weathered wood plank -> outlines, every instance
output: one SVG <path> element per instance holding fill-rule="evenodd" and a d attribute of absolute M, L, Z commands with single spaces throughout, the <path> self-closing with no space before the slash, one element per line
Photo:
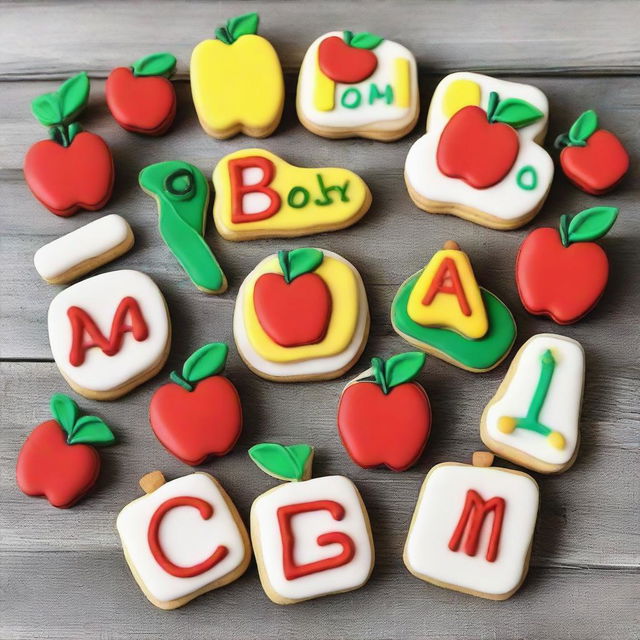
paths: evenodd
<path fill-rule="evenodd" d="M 637 45 L 637 29 L 640 7 L 635 0 L 573 0 L 566 2 L 539 0 L 534 4 L 488 0 L 483 1 L 413 0 L 399 4 L 378 0 L 359 5 L 338 0 L 326 0 L 322 3 L 237 1 L 180 3 L 152 0 L 125 3 L 110 0 L 97 3 L 1 2 L 0 40 L 3 44 L 3 65 L 0 78 L 60 77 L 84 68 L 103 78 L 117 64 L 127 64 L 144 54 L 167 49 L 179 57 L 179 72 L 186 75 L 191 51 L 198 41 L 212 36 L 214 29 L 230 17 L 249 11 L 260 11 L 263 21 L 260 31 L 273 42 L 287 70 L 297 69 L 307 47 L 318 35 L 336 28 L 375 32 L 407 45 L 425 68 L 438 73 L 467 68 L 489 72 L 546 74 L 560 72 L 597 73 L 637 73 L 640 68 L 640 51 Z"/>

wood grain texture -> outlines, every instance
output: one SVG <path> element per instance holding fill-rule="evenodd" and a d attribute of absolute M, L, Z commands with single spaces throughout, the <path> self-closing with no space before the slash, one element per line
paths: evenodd
<path fill-rule="evenodd" d="M 1 65 L 0 70 L 0 252 L 4 265 L 0 290 L 0 638 L 8 638 L 320 638 L 599 638 L 637 638 L 638 616 L 640 478 L 637 327 L 640 302 L 638 240 L 640 236 L 640 56 L 637 33 L 640 2 L 497 2 L 447 1 L 355 4 L 329 0 L 316 6 L 305 2 L 109 2 L 0 2 Z M 148 427 L 147 408 L 152 392 L 192 351 L 206 341 L 224 340 L 232 344 L 231 319 L 238 285 L 259 260 L 283 247 L 318 246 L 338 252 L 353 262 L 363 275 L 372 313 L 372 335 L 353 376 L 366 368 L 372 355 L 388 356 L 408 347 L 390 328 L 389 305 L 401 281 L 418 270 L 446 239 L 455 239 L 469 252 L 479 279 L 512 308 L 518 327 L 517 348 L 536 332 L 557 331 L 581 341 L 588 356 L 580 454 L 573 469 L 557 477 L 539 477 L 542 503 L 529 576 L 522 590 L 506 603 L 491 603 L 423 584 L 408 573 L 402 563 L 402 548 L 421 482 L 433 463 L 467 460 L 480 445 L 479 416 L 507 370 L 510 358 L 492 373 L 473 375 L 431 358 L 419 379 L 430 395 L 435 419 L 431 441 L 416 467 L 407 472 L 365 471 L 351 464 L 336 435 L 335 412 L 340 391 L 352 374 L 333 382 L 286 385 L 266 382 L 249 373 L 232 346 L 227 371 L 243 398 L 245 430 L 232 454 L 201 467 L 220 478 L 247 522 L 252 499 L 276 483 L 252 465 L 245 450 L 257 441 L 308 442 L 317 448 L 315 475 L 344 473 L 361 489 L 374 526 L 377 560 L 371 582 L 360 591 L 283 608 L 270 603 L 262 591 L 254 564 L 239 582 L 202 597 L 176 612 L 160 612 L 148 603 L 129 574 L 115 530 L 117 511 L 140 494 L 138 478 L 156 467 L 173 479 L 190 470 L 163 450 Z M 78 399 L 82 408 L 107 420 L 120 442 L 102 452 L 103 469 L 95 491 L 70 511 L 54 510 L 44 500 L 28 499 L 15 486 L 15 459 L 25 436 L 47 416 L 50 394 L 70 391 L 50 359 L 45 310 L 59 288 L 40 281 L 31 260 L 39 246 L 104 214 L 116 212 L 127 218 L 137 238 L 133 251 L 97 272 L 136 267 L 154 277 L 167 297 L 175 329 L 170 358 L 162 374 L 119 401 L 102 403 Z M 440 74 L 461 67 L 496 73 L 538 85 L 551 103 L 550 142 L 586 108 L 596 108 L 604 125 L 619 134 L 632 154 L 632 171 L 620 188 L 601 200 L 579 192 L 559 172 L 546 205 L 531 225 L 510 233 L 491 231 L 449 216 L 432 216 L 416 209 L 405 190 L 402 169 L 408 147 L 423 132 L 427 105 Z M 156 203 L 136 185 L 140 168 L 171 157 L 193 163 L 210 176 L 216 161 L 231 150 L 261 145 L 299 166 L 341 165 L 359 173 L 373 189 L 373 208 L 351 229 L 287 241 L 225 242 L 209 223 L 206 236 L 229 278 L 230 288 L 222 297 L 197 293 L 158 237 Z M 31 98 L 56 86 L 55 80 L 82 68 L 103 79 L 111 68 L 160 49 L 179 55 L 178 117 L 168 136 L 150 140 L 121 131 L 106 111 L 101 80 L 93 80 L 90 107 L 82 119 L 83 126 L 104 136 L 114 151 L 118 174 L 113 199 L 103 211 L 61 220 L 43 209 L 28 192 L 20 167 L 27 147 L 47 134 L 28 112 Z M 294 105 L 296 69 L 308 44 L 321 32 L 340 27 L 379 32 L 412 48 L 420 63 L 423 112 L 414 133 L 393 145 L 360 140 L 328 141 L 310 134 L 297 123 Z M 229 16 L 256 9 L 263 15 L 262 32 L 273 40 L 286 70 L 287 99 L 283 121 L 273 137 L 258 142 L 242 136 L 223 142 L 210 139 L 199 129 L 186 79 L 190 49 Z M 513 267 L 518 246 L 530 228 L 555 225 L 561 213 L 573 213 L 602 202 L 620 207 L 620 218 L 602 243 L 610 257 L 612 278 L 598 307 L 580 324 L 562 328 L 524 312 L 514 286 Z"/>

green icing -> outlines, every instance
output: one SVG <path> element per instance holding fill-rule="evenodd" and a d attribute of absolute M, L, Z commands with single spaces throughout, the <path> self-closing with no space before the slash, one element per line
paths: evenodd
<path fill-rule="evenodd" d="M 561 225 L 566 227 L 566 239 L 565 246 L 575 242 L 587 242 L 596 240 L 604 236 L 612 227 L 617 217 L 618 209 L 614 207 L 602 207 L 594 207 L 580 212 L 571 218 L 565 218 L 561 221 Z M 567 220 L 569 220 L 567 227 Z"/>
<path fill-rule="evenodd" d="M 355 48 L 368 49 L 370 50 L 375 48 L 385 40 L 380 36 L 367 32 L 354 33 L 350 31 L 343 31 L 343 38 L 346 44 Z"/>
<path fill-rule="evenodd" d="M 542 435 L 548 436 L 553 430 L 539 422 L 539 416 L 547 396 L 555 368 L 555 360 L 551 351 L 547 350 L 542 354 L 541 361 L 541 369 L 537 384 L 526 416 L 516 420 L 516 426 L 522 428 L 536 432 Z"/>
<path fill-rule="evenodd" d="M 290 251 L 284 250 L 278 251 L 278 260 L 286 282 L 289 283 L 297 277 L 314 271 L 320 266 L 323 261 L 324 255 L 321 250 L 312 248 L 301 248 Z"/>
<path fill-rule="evenodd" d="M 372 370 L 375 383 L 379 385 L 385 395 L 389 393 L 392 388 L 414 380 L 424 365 L 427 355 L 423 352 L 409 352 L 392 356 L 386 361 L 378 357 L 372 358 L 371 363 Z"/>
<path fill-rule="evenodd" d="M 465 367 L 481 370 L 491 368 L 506 355 L 514 343 L 516 335 L 516 327 L 514 319 L 507 307 L 493 294 L 481 288 L 482 297 L 488 318 L 489 328 L 485 336 L 477 340 L 470 340 L 451 330 L 441 328 L 425 327 L 416 323 L 408 316 L 407 307 L 409 296 L 421 273 L 421 271 L 410 278 L 401 286 L 392 303 L 391 316 L 394 327 L 400 332 L 412 338 L 444 353 Z"/>
<path fill-rule="evenodd" d="M 487 114 L 488 120 L 493 123 L 496 122 L 508 124 L 514 128 L 518 129 L 529 125 L 541 118 L 544 114 L 538 108 L 526 101 L 515 98 L 508 98 L 500 101 L 497 92 L 490 92 Z"/>
<path fill-rule="evenodd" d="M 218 28 L 215 32 L 216 38 L 229 45 L 233 44 L 237 39 L 244 35 L 257 34 L 259 23 L 259 15 L 254 12 L 235 17 L 228 20 L 225 26 Z"/>
<path fill-rule="evenodd" d="M 197 287 L 212 292 L 220 290 L 224 284 L 224 275 L 215 257 L 203 237 L 206 213 L 209 196 L 209 185 L 201 171 L 192 165 L 179 161 L 167 161 L 148 166 L 140 172 L 139 183 L 143 189 L 157 198 L 159 205 L 159 228 L 162 237 L 172 253 Z"/>
<path fill-rule="evenodd" d="M 368 101 L 370 105 L 375 103 L 374 102 L 379 99 L 383 99 L 387 105 L 392 105 L 394 96 L 392 86 L 389 84 L 385 84 L 384 91 L 380 91 L 379 87 L 374 83 L 370 84 L 369 96 Z"/>
<path fill-rule="evenodd" d="M 538 177 L 535 168 L 531 165 L 524 165 L 518 172 L 516 176 L 516 182 L 519 188 L 527 191 L 535 189 L 538 183 Z"/>
<path fill-rule="evenodd" d="M 79 413 L 78 405 L 68 396 L 59 393 L 52 396 L 50 402 L 51 413 L 67 435 L 66 441 L 69 445 L 80 444 L 109 445 L 115 442 L 115 437 L 108 426 L 98 417 L 89 415 L 78 417 Z"/>
<path fill-rule="evenodd" d="M 155 53 L 136 60 L 132 65 L 132 70 L 135 76 L 157 76 L 170 77 L 175 70 L 177 62 L 175 56 L 169 53 Z"/>
<path fill-rule="evenodd" d="M 253 462 L 261 469 L 270 475 L 286 480 L 299 481 L 303 479 L 306 466 L 314 448 L 305 444 L 286 446 L 276 443 L 261 443 L 250 448 L 248 453 Z"/>
<path fill-rule="evenodd" d="M 342 95 L 340 101 L 342 106 L 346 107 L 344 108 L 354 109 L 360 106 L 362 100 L 362 96 L 359 90 L 355 87 L 351 87 L 346 89 Z"/>

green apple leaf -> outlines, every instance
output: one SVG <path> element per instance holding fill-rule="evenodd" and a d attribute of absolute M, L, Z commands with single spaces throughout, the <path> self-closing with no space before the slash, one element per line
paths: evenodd
<path fill-rule="evenodd" d="M 371 50 L 375 48 L 383 42 L 384 38 L 368 32 L 361 32 L 353 35 L 348 43 L 352 47 Z"/>
<path fill-rule="evenodd" d="M 516 129 L 529 125 L 543 117 L 544 114 L 535 106 L 523 100 L 514 98 L 508 98 L 498 103 L 491 117 L 491 122 L 501 122 L 509 125 Z"/>
<path fill-rule="evenodd" d="M 39 122 L 45 126 L 50 127 L 62 123 L 63 119 L 62 105 L 57 92 L 51 92 L 36 97 L 31 103 L 31 109 L 33 114 Z"/>
<path fill-rule="evenodd" d="M 387 379 L 385 373 L 385 363 L 383 359 L 378 357 L 373 357 L 371 360 L 371 367 L 373 374 L 373 378 L 376 384 L 380 386 L 385 396 L 389 391 L 387 384 Z"/>
<path fill-rule="evenodd" d="M 408 352 L 393 356 L 386 361 L 385 368 L 385 375 L 388 389 L 390 389 L 401 384 L 414 380 L 424 365 L 427 355 L 423 352 Z"/>
<path fill-rule="evenodd" d="M 300 248 L 288 252 L 288 261 L 289 281 L 290 281 L 301 275 L 315 271 L 320 266 L 323 261 L 324 255 L 321 250 L 312 248 Z"/>
<path fill-rule="evenodd" d="M 233 40 L 231 36 L 225 27 L 220 27 L 215 29 L 215 38 L 223 42 L 228 45 L 233 44 Z"/>
<path fill-rule="evenodd" d="M 593 241 L 602 237 L 611 229 L 618 215 L 618 208 L 601 206 L 588 209 L 576 214 L 569 222 L 567 234 L 568 243 Z"/>
<path fill-rule="evenodd" d="M 65 122 L 72 120 L 85 108 L 89 97 L 90 85 L 88 75 L 84 71 L 66 80 L 57 91 L 58 95 L 61 101 L 63 118 Z"/>
<path fill-rule="evenodd" d="M 52 396 L 50 400 L 50 409 L 54 419 L 58 422 L 69 437 L 73 431 L 79 411 L 78 406 L 75 401 L 66 395 L 61 393 L 57 393 Z"/>
<path fill-rule="evenodd" d="M 115 443 L 115 436 L 105 422 L 95 416 L 86 415 L 76 421 L 73 431 L 67 439 L 68 444 L 72 445 L 77 444 L 109 445 Z"/>
<path fill-rule="evenodd" d="M 170 77 L 175 70 L 177 59 L 170 53 L 154 53 L 141 58 L 135 61 L 131 66 L 135 76 L 157 76 Z"/>
<path fill-rule="evenodd" d="M 188 382 L 193 384 L 205 378 L 217 375 L 224 369 L 228 353 L 228 346 L 224 343 L 209 343 L 200 348 L 191 355 L 185 362 L 182 371 L 183 378 Z"/>
<path fill-rule="evenodd" d="M 257 34 L 259 23 L 259 15 L 254 12 L 235 17 L 228 20 L 226 25 L 226 29 L 231 38 L 232 42 L 234 42 L 243 35 Z"/>
<path fill-rule="evenodd" d="M 568 134 L 569 141 L 572 146 L 585 146 L 587 139 L 598 129 L 598 118 L 596 112 L 593 110 L 588 110 L 581 114 L 571 127 Z"/>
<path fill-rule="evenodd" d="M 313 448 L 305 444 L 286 446 L 276 443 L 261 443 L 250 448 L 248 453 L 253 462 L 262 470 L 268 474 L 279 479 L 294 481 L 301 481 L 305 475 L 305 470 L 313 453 Z"/>

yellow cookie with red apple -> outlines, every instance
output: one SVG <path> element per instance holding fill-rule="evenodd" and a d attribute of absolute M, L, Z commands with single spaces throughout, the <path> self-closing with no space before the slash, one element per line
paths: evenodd
<path fill-rule="evenodd" d="M 333 379 L 340 376 L 353 366 L 363 351 L 369 333 L 369 313 L 366 293 L 361 277 L 353 265 L 337 254 L 327 250 L 314 248 L 302 248 L 289 251 L 283 250 L 262 260 L 249 274 L 241 285 L 236 301 L 233 323 L 234 337 L 240 356 L 253 372 L 266 379 L 287 382 Z"/>
<path fill-rule="evenodd" d="M 269 136 L 277 127 L 280 121 L 284 104 L 284 84 L 282 70 L 276 51 L 268 40 L 257 34 L 259 19 L 258 13 L 248 13 L 228 20 L 225 26 L 216 29 L 215 38 L 201 41 L 192 52 L 190 67 L 190 77 L 193 100 L 200 123 L 207 134 L 218 139 L 225 139 L 240 133 L 260 138 Z"/>
<path fill-rule="evenodd" d="M 339 168 L 303 168 L 292 165 L 265 149 L 244 149 L 227 155 L 220 160 L 212 174 L 216 195 L 213 210 L 214 222 L 219 233 L 227 240 L 239 241 L 270 237 L 292 237 L 342 229 L 355 223 L 368 211 L 372 199 L 370 190 L 362 178 L 347 169 Z"/>
<path fill-rule="evenodd" d="M 297 96 L 297 110 L 300 121 L 309 130 L 318 135 L 329 138 L 363 137 L 384 141 L 396 140 L 408 134 L 416 124 L 419 110 L 417 67 L 413 54 L 404 46 L 368 32 L 335 31 L 322 35 L 314 41 L 305 54 L 300 71 Z"/>
<path fill-rule="evenodd" d="M 424 269 L 412 276 L 402 284 L 393 301 L 391 309 L 391 321 L 396 332 L 412 345 L 456 366 L 476 373 L 491 370 L 503 360 L 512 348 L 516 335 L 516 326 L 511 312 L 494 294 L 478 285 L 469 258 L 455 242 L 447 241 L 442 250 L 436 252 Z"/>
<path fill-rule="evenodd" d="M 405 179 L 410 196 L 418 207 L 430 213 L 454 215 L 487 227 L 504 230 L 517 228 L 529 222 L 541 208 L 548 194 L 554 174 L 553 160 L 542 147 L 548 124 L 548 100 L 540 90 L 530 85 L 506 81 L 475 73 L 459 72 L 447 76 L 438 85 L 433 95 L 427 120 L 427 133 L 417 140 L 410 149 L 405 162 Z"/>

